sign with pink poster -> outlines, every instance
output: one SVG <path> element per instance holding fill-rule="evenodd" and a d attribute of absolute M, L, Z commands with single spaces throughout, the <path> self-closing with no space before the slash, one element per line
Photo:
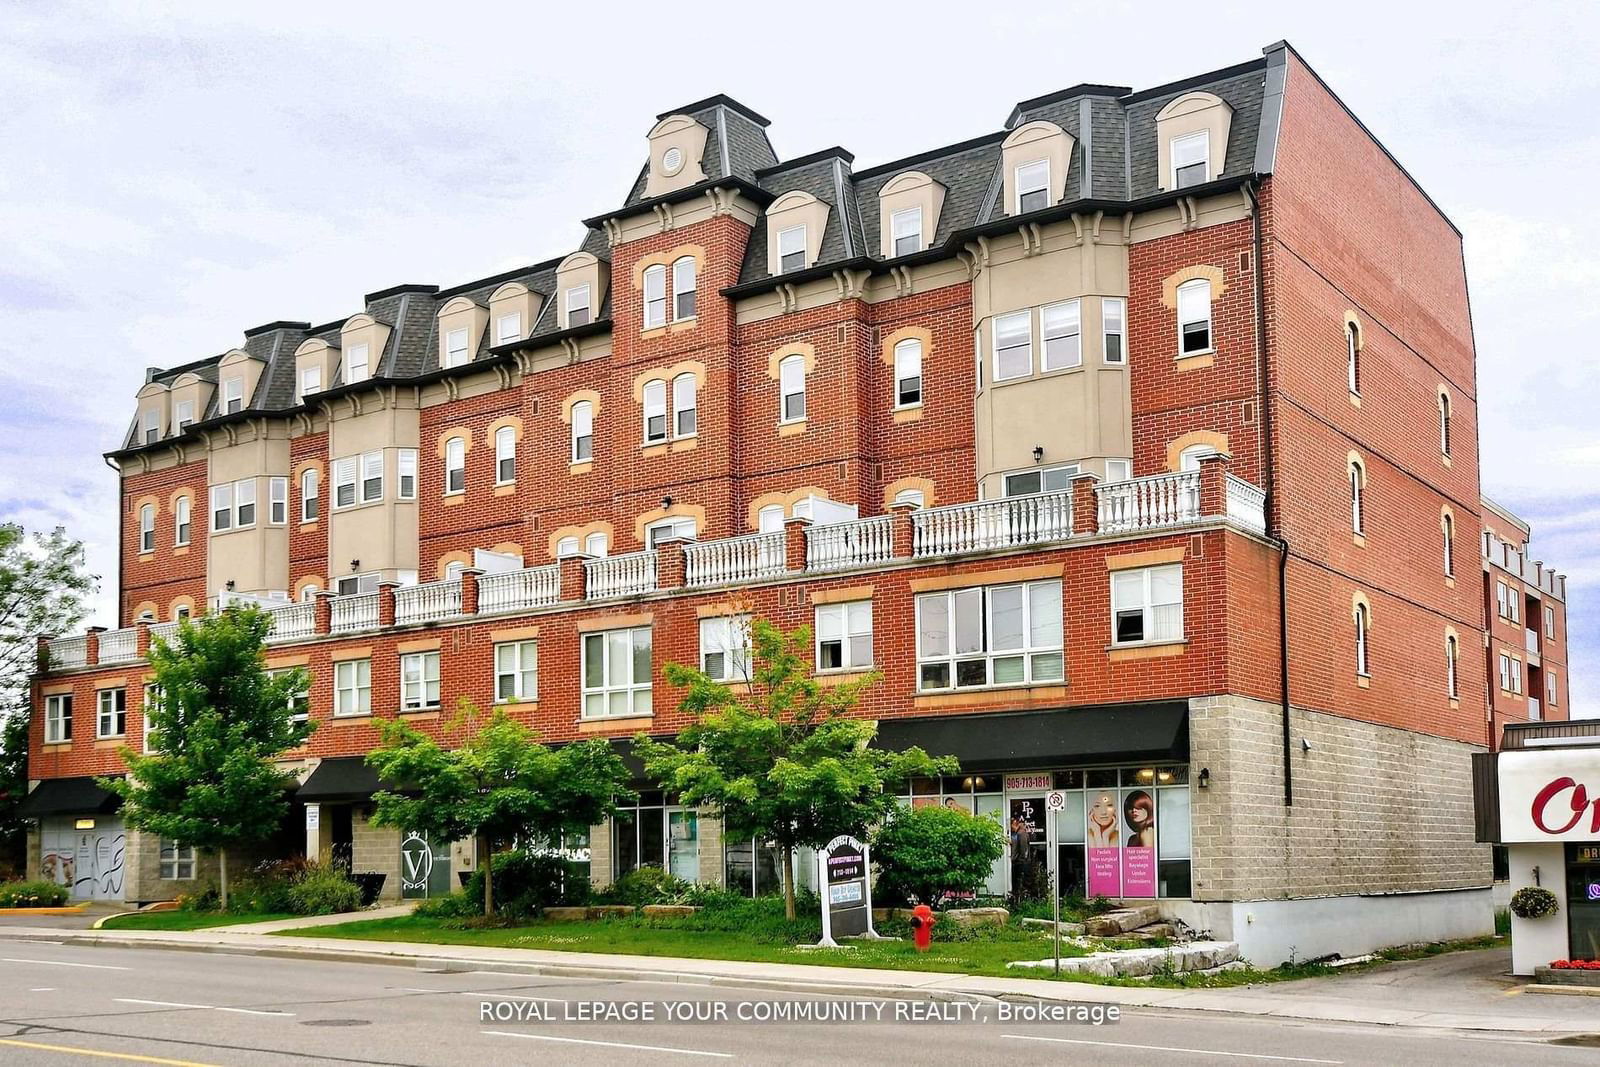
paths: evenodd
<path fill-rule="evenodd" d="M 1120 816 L 1116 790 L 1109 789 L 1089 794 L 1086 812 L 1087 890 L 1090 896 L 1119 897 L 1123 896 L 1120 856 L 1121 835 Z"/>
<path fill-rule="evenodd" d="M 1122 896 L 1127 897 L 1156 897 L 1155 833 L 1156 811 L 1153 795 L 1148 791 L 1137 789 L 1125 792 L 1121 811 L 1124 830 L 1122 845 Z"/>

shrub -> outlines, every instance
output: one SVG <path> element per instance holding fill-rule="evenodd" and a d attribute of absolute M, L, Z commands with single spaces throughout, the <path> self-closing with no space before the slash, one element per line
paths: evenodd
<path fill-rule="evenodd" d="M 180 910 L 195 912 L 217 912 L 220 908 L 220 893 L 216 885 L 209 885 L 200 888 L 193 892 L 180 895 L 177 899 Z"/>
<path fill-rule="evenodd" d="M 642 867 L 623 875 L 595 897 L 605 903 L 640 906 L 648 904 L 665 904 L 685 902 L 695 893 L 695 887 L 658 867 Z"/>
<path fill-rule="evenodd" d="M 0 908 L 46 908 L 63 906 L 69 901 L 70 893 L 67 887 L 46 881 L 0 883 Z"/>
<path fill-rule="evenodd" d="M 298 915 L 323 915 L 357 910 L 361 904 L 360 888 L 338 869 L 314 866 L 307 869 L 289 884 L 284 896 L 287 910 Z"/>
<path fill-rule="evenodd" d="M 537 917 L 547 907 L 570 903 L 583 904 L 589 895 L 588 883 L 581 867 L 554 855 L 526 850 L 514 850 L 494 855 L 493 863 L 495 909 L 497 915 L 513 918 Z M 462 893 L 440 899 L 440 904 L 418 913 L 444 918 L 463 918 L 482 914 L 483 874 L 476 870 Z M 459 896 L 460 902 L 445 904 Z"/>
<path fill-rule="evenodd" d="M 1551 891 L 1536 887 L 1524 887 L 1513 894 L 1509 902 L 1511 912 L 1518 917 L 1526 919 L 1535 919 L 1553 915 L 1558 909 L 1557 899 Z"/>
<path fill-rule="evenodd" d="M 898 810 L 874 837 L 873 854 L 880 867 L 876 890 L 883 901 L 926 903 L 937 908 L 953 893 L 975 893 L 986 883 L 995 862 L 1004 853 L 1004 834 L 998 822 L 986 816 L 974 816 L 961 810 L 939 806 Z"/>

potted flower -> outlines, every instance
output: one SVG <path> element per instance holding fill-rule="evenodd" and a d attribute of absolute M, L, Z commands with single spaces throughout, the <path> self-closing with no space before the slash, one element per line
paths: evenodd
<path fill-rule="evenodd" d="M 1556 913 L 1558 909 L 1558 903 L 1554 894 L 1547 889 L 1536 887 L 1524 887 L 1513 894 L 1510 900 L 1510 909 L 1514 916 L 1524 919 L 1537 919 L 1547 917 Z"/>

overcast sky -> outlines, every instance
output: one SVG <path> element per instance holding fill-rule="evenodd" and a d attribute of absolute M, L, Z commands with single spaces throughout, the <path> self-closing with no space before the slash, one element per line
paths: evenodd
<path fill-rule="evenodd" d="M 780 17 L 778 5 L 671 6 L 297 2 L 254 4 L 8 4 L 0 17 L 0 447 L 0 518 L 37 528 L 60 524 L 85 541 L 104 586 L 96 621 L 114 625 L 116 478 L 98 459 L 126 430 L 143 370 L 218 354 L 241 343 L 243 329 L 277 319 L 328 321 L 359 311 L 363 294 L 406 281 L 452 285 L 570 251 L 582 236 L 578 220 L 618 204 L 643 160 L 654 114 L 723 91 L 768 116 L 780 157 L 842 144 L 863 167 L 999 129 L 1014 102 L 1084 81 L 1146 87 L 1258 57 L 1262 46 L 1287 37 L 1464 231 L 1478 352 L 1483 490 L 1534 523 L 1536 555 L 1569 574 L 1575 706 L 1600 715 L 1600 378 L 1594 341 L 1600 322 L 1600 217 L 1592 191 L 1599 168 L 1600 8 L 1593 4 L 1455 4 L 1447 20 L 1434 5 L 1184 3 L 824 5 Z"/>

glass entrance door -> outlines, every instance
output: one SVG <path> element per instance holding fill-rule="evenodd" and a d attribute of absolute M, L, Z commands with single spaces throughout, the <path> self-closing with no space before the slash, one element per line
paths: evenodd
<path fill-rule="evenodd" d="M 698 820 L 696 811 L 681 809 L 668 809 L 668 870 L 674 876 L 688 882 L 699 882 L 698 841 Z"/>
<path fill-rule="evenodd" d="M 1007 796 L 1007 835 L 1010 871 L 1010 887 L 1013 894 L 1026 899 L 1049 896 L 1051 860 L 1048 854 L 1047 823 L 1043 792 L 1036 795 L 1021 795 L 1011 794 Z"/>
<path fill-rule="evenodd" d="M 1569 930 L 1569 958 L 1581 960 L 1600 960 L 1600 845 L 1569 843 L 1566 847 L 1567 891 L 1567 910 Z"/>

